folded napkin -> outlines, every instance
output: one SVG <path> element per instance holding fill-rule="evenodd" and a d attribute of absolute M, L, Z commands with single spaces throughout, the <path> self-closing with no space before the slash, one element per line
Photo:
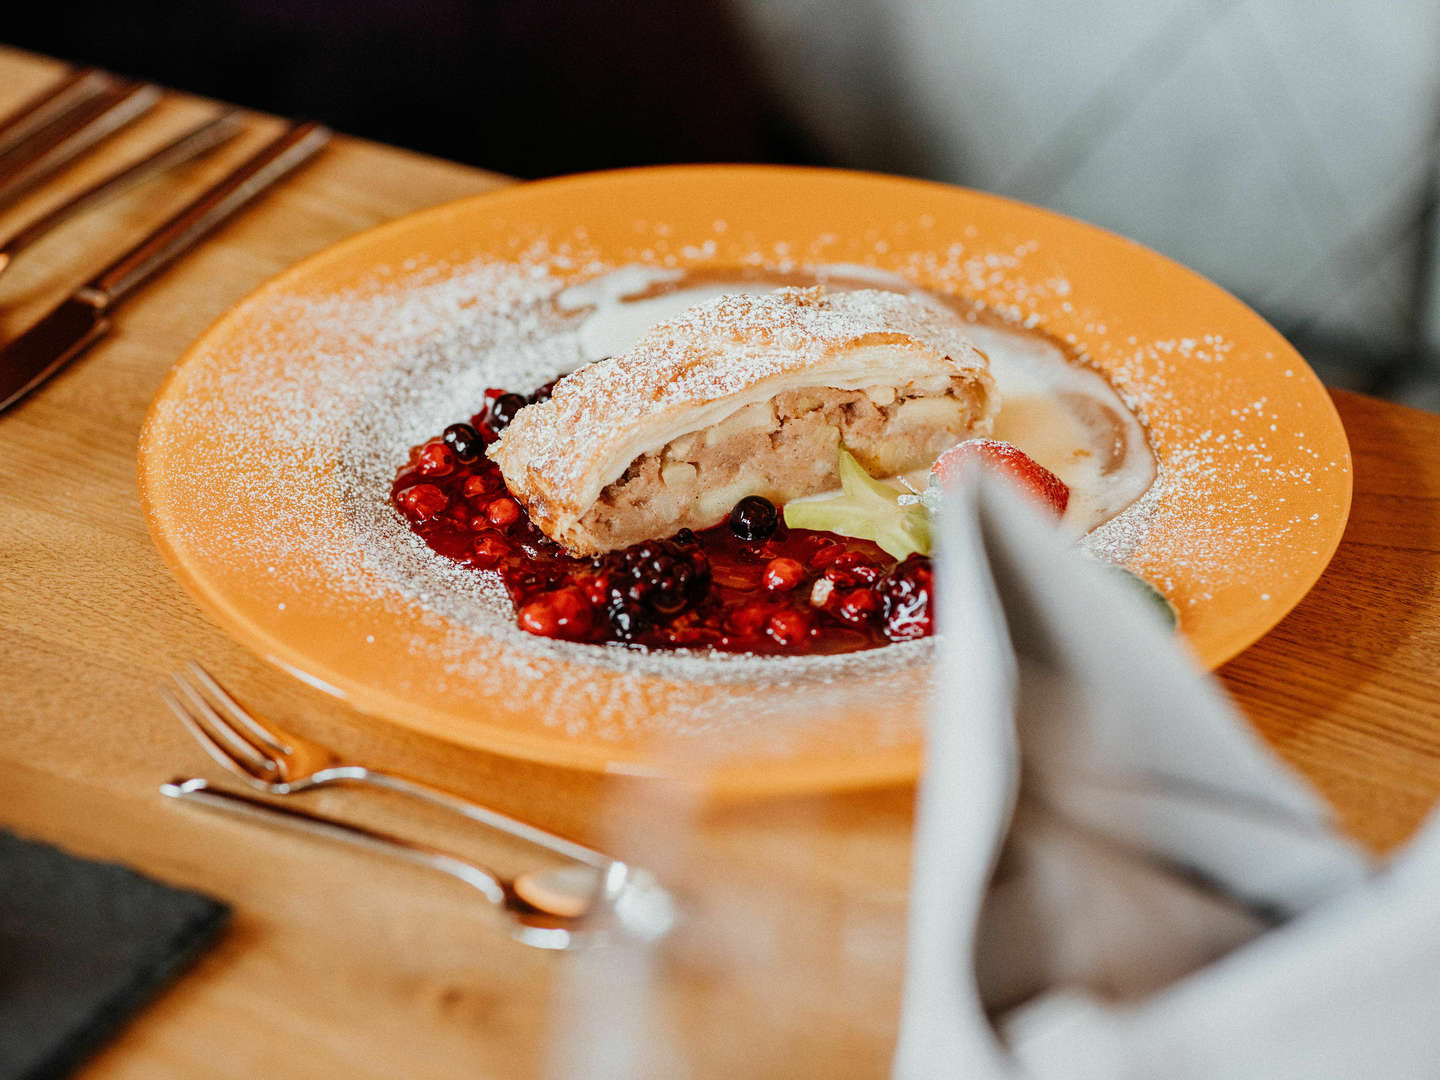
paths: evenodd
<path fill-rule="evenodd" d="M 38 1080 L 66 1075 L 210 944 L 228 919 L 229 908 L 203 896 L 171 888 L 116 865 L 76 858 L 54 848 L 0 831 L 0 1080 Z"/>
<path fill-rule="evenodd" d="M 1132 584 L 1065 542 L 1023 499 L 985 480 L 949 493 L 937 577 L 938 671 L 914 841 L 907 968 L 896 1076 L 1052 1080 L 1440 1077 L 1440 821 L 1434 821 L 1382 872 L 1335 830 L 1326 807 L 1304 782 L 1270 753 Z"/>

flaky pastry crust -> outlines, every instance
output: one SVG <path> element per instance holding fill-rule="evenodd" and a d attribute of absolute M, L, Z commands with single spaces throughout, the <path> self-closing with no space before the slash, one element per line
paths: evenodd
<path fill-rule="evenodd" d="M 743 494 L 761 494 L 782 501 L 835 487 L 835 446 L 842 440 L 868 468 L 883 475 L 924 466 L 954 440 L 989 431 L 998 402 L 985 356 L 968 341 L 957 315 L 924 298 L 876 290 L 828 294 L 814 286 L 766 294 L 726 296 L 697 305 L 654 327 L 629 352 L 585 366 L 560 381 L 550 400 L 523 408 L 488 453 L 499 465 L 508 487 L 543 531 L 573 553 L 594 554 L 645 539 L 716 524 Z"/>

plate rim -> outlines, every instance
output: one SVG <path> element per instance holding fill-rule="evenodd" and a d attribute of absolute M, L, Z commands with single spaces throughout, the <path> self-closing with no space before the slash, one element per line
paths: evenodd
<path fill-rule="evenodd" d="M 875 172 L 808 166 L 728 164 L 651 165 L 587 172 L 522 182 L 441 202 L 362 230 L 324 247 L 257 284 L 212 321 L 166 371 L 148 406 L 139 437 L 137 469 L 140 500 L 150 536 L 175 580 L 230 637 L 275 667 L 333 696 L 368 717 L 428 734 L 448 743 L 555 767 L 624 776 L 674 776 L 662 768 L 651 768 L 628 746 L 622 755 L 595 745 L 573 743 L 563 732 L 548 730 L 523 740 L 497 728 L 477 725 L 478 738 L 462 738 L 423 709 L 372 687 L 359 696 L 306 669 L 305 650 L 271 634 L 234 610 L 202 583 L 181 558 L 160 524 L 149 435 L 170 389 L 187 364 L 227 329 L 240 311 L 308 277 L 315 266 L 343 260 L 350 251 L 478 205 L 496 207 L 511 199 L 528 199 L 536 189 L 577 188 L 635 176 L 704 177 L 718 173 L 734 176 L 800 177 L 906 185 L 952 197 L 955 193 L 1099 233 L 1218 291 L 1283 340 L 1300 366 L 1299 375 L 1314 386 L 1325 417 L 1338 434 L 1344 482 L 1333 529 L 1303 573 L 1292 576 L 1295 600 L 1230 638 L 1201 662 L 1213 672 L 1273 630 L 1308 595 L 1328 567 L 1342 541 L 1353 503 L 1353 460 L 1347 434 L 1331 395 L 1300 353 L 1252 307 L 1204 275 L 1117 232 L 1056 211 L 997 194 L 954 184 Z M 704 776 L 703 787 L 714 797 L 860 789 L 912 782 L 918 774 L 923 753 L 918 737 L 915 743 L 875 750 L 863 766 L 847 770 L 828 757 L 806 770 L 784 757 L 771 762 L 749 760 L 741 767 L 720 767 Z M 366 697 L 394 701 L 398 709 L 378 707 Z"/>

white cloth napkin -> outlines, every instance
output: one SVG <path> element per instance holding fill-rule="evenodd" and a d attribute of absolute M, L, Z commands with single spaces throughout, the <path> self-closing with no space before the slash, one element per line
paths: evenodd
<path fill-rule="evenodd" d="M 937 580 L 938 670 L 914 844 L 907 972 L 895 1075 L 904 1079 L 1028 1080 L 1440 1078 L 1440 820 L 1433 820 L 1383 872 L 1334 829 L 1325 806 L 1303 781 L 1272 755 L 1134 589 L 1056 534 L 1028 503 L 986 481 L 949 494 Z"/>

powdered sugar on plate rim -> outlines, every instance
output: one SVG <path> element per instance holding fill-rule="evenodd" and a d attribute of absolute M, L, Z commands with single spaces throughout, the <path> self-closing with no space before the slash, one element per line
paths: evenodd
<path fill-rule="evenodd" d="M 538 243 L 517 257 L 376 267 L 367 282 L 341 291 L 266 289 L 242 307 L 228 337 L 245 341 L 244 363 L 208 364 L 200 351 L 185 364 L 183 385 L 156 400 L 141 456 L 174 454 L 159 441 L 194 443 L 190 475 L 151 476 L 149 487 L 166 487 L 189 506 L 166 519 L 175 550 L 200 561 L 246 558 L 276 584 L 277 605 L 294 605 L 315 591 L 364 594 L 413 625 L 462 695 L 501 669 L 524 685 L 566 677 L 556 695 L 571 695 L 581 705 L 569 716 L 543 716 L 542 722 L 576 734 L 622 739 L 639 727 L 702 736 L 779 725 L 778 749 L 805 719 L 767 693 L 775 687 L 802 687 L 813 705 L 817 686 L 891 683 L 898 673 L 923 673 L 930 650 L 924 641 L 839 657 L 757 657 L 650 653 L 537 639 L 518 630 L 499 585 L 446 561 L 426 548 L 388 504 L 388 485 L 409 447 L 472 411 L 487 386 L 527 389 L 569 369 L 584 359 L 570 323 L 548 303 L 565 284 L 616 268 L 558 244 Z M 1267 435 L 1285 424 L 1286 403 L 1257 400 L 1233 405 L 1233 427 L 1173 437 L 1188 430 L 1187 402 L 1174 398 L 1166 375 L 1178 364 L 1226 364 L 1231 344 L 1206 333 L 1160 341 L 1128 338 L 1080 312 L 1085 331 L 1071 343 L 1106 373 L 1127 402 L 1158 434 L 1159 475 L 1148 495 L 1085 539 L 1100 557 L 1133 565 L 1186 606 L 1204 603 L 1208 582 L 1224 588 L 1237 543 L 1262 557 L 1267 544 L 1303 543 L 1310 522 L 1298 518 L 1281 534 L 1258 536 L 1241 515 L 1196 514 L 1192 530 L 1173 527 L 1195 493 L 1227 486 L 1238 504 L 1264 496 L 1267 471 L 1302 484 L 1305 472 L 1344 469 L 1345 463 L 1268 456 Z M 1021 325 L 1044 325 L 1039 310 L 1078 303 L 1064 277 L 1026 278 L 1026 261 L 1036 246 L 1026 242 L 998 252 L 962 242 L 893 260 L 876 240 L 875 259 L 889 273 L 964 292 Z M 649 707 L 649 679 L 729 687 L 745 707 L 723 721 L 698 711 L 658 718 Z M 1216 477 L 1218 446 L 1232 459 L 1238 442 L 1253 465 L 1248 491 L 1234 492 L 1233 477 Z M 749 264 L 788 272 L 808 264 L 786 250 L 756 251 Z M 714 255 L 702 245 L 656 253 L 654 265 L 679 265 Z M 880 738 L 896 746 L 914 738 L 914 716 L 899 716 Z M 354 627 L 370 643 L 398 626 Z M 216 536 L 217 519 L 225 519 L 247 535 Z M 1183 569 L 1184 583 L 1165 579 L 1165 567 Z M 391 676 L 397 695 L 406 694 L 405 679 Z"/>

